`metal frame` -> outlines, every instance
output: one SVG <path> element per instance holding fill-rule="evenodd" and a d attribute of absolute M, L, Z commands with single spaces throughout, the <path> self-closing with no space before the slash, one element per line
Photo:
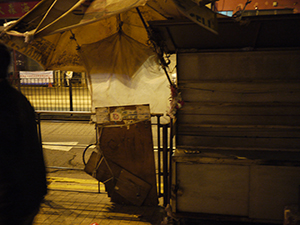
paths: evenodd
<path fill-rule="evenodd" d="M 161 124 L 160 119 L 164 114 L 155 114 L 151 114 L 151 117 L 156 117 L 157 121 L 156 123 L 152 123 L 152 126 L 156 126 L 157 128 L 157 179 L 158 197 L 163 197 L 163 205 L 165 206 L 170 203 L 171 189 L 171 177 L 172 165 L 173 145 L 174 134 L 173 129 L 173 120 L 168 124 Z M 42 115 L 44 116 L 48 115 L 55 116 L 63 116 L 75 115 L 88 116 L 95 115 L 95 113 L 89 112 L 67 111 L 62 112 L 48 111 L 36 111 L 36 119 L 40 143 L 42 144 L 42 132 L 41 125 Z M 83 170 L 81 169 L 72 168 L 66 167 L 59 167 L 53 166 L 47 168 L 51 168 L 65 170 Z M 100 193 L 100 182 L 98 182 L 98 193 Z M 92 145 L 88 145 L 85 149 L 83 153 Z"/>

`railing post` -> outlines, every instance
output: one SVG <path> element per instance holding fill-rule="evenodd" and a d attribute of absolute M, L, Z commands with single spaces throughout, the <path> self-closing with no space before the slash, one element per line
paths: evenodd
<path fill-rule="evenodd" d="M 69 84 L 69 92 L 70 106 L 70 111 L 73 111 L 73 99 L 72 86 L 72 82 L 70 79 Z"/>
<path fill-rule="evenodd" d="M 158 178 L 158 196 L 160 197 L 162 196 L 161 189 L 162 185 L 161 178 L 162 173 L 161 172 L 161 142 L 160 127 L 161 127 L 160 123 L 160 119 L 161 115 L 156 115 L 157 119 L 157 162 Z"/>
<path fill-rule="evenodd" d="M 40 144 L 42 145 L 42 139 L 41 128 L 41 124 L 40 113 L 36 113 L 37 117 L 38 131 L 38 136 Z"/>
<path fill-rule="evenodd" d="M 18 71 L 17 73 L 17 77 L 19 77 L 15 80 L 17 80 L 17 86 L 19 91 L 21 92 L 21 79 Z"/>
<path fill-rule="evenodd" d="M 169 139 L 170 143 L 169 152 L 169 175 L 168 173 L 169 177 L 168 182 L 169 186 L 168 193 L 168 204 L 170 203 L 171 195 L 172 179 L 172 163 L 173 147 L 173 138 L 174 132 L 173 134 L 174 129 L 173 124 L 173 120 L 174 119 L 170 118 L 170 124 Z"/>
<path fill-rule="evenodd" d="M 164 201 L 164 206 L 166 206 L 168 202 L 168 190 L 169 188 L 168 181 L 169 183 L 168 178 L 168 134 L 167 136 L 168 132 L 167 131 L 168 125 L 163 125 L 163 185 L 164 191 L 163 195 Z"/>

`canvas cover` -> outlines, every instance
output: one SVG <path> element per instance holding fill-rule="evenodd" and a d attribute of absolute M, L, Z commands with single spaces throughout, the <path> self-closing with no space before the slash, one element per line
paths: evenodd
<path fill-rule="evenodd" d="M 140 11 L 142 16 L 145 21 L 164 20 L 171 18 L 182 18 L 174 3 L 170 0 L 99 0 L 43 0 L 38 4 L 28 13 L 13 24 L 7 27 L 1 34 L 1 41 L 12 48 L 26 55 L 39 63 L 46 70 L 69 70 L 77 72 L 87 71 L 85 63 L 90 64 L 89 60 L 94 58 L 91 56 L 83 59 L 81 52 L 81 45 L 94 44 L 121 31 L 126 35 L 146 46 L 150 47 L 147 43 L 148 39 L 148 35 L 144 25 L 136 9 L 137 6 Z M 123 58 L 128 56 L 126 52 L 122 54 Z M 99 49 L 100 55 L 104 49 Z"/>
<path fill-rule="evenodd" d="M 36 61 L 46 70 L 59 70 L 79 72 L 86 71 L 91 80 L 92 102 L 92 111 L 97 107 L 139 104 L 150 104 L 151 113 L 167 113 L 170 95 L 170 74 L 166 74 L 159 64 L 152 47 L 149 43 L 149 32 L 147 31 L 148 21 L 176 19 L 186 18 L 180 11 L 173 0 L 42 0 L 29 12 L 21 18 L 7 27 L 0 35 L 1 42 L 31 58 Z M 196 8 L 199 1 L 192 3 Z"/>
<path fill-rule="evenodd" d="M 165 113 L 169 110 L 170 104 L 170 85 L 163 70 L 158 65 L 154 56 L 147 59 L 135 74 L 133 77 L 125 76 L 124 75 L 107 73 L 103 74 L 92 73 L 91 77 L 93 92 L 93 108 L 100 107 L 124 105 L 128 105 L 149 104 L 151 113 Z M 170 66 L 170 74 L 174 69 L 176 61 L 175 54 L 171 58 L 172 63 Z M 169 119 L 166 115 L 160 119 L 162 123 L 168 123 Z"/>

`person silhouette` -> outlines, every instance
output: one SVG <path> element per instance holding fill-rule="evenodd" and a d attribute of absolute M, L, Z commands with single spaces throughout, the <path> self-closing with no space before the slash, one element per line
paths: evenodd
<path fill-rule="evenodd" d="M 0 225 L 16 224 L 21 225 L 31 225 L 39 210 L 42 201 L 47 193 L 46 171 L 42 147 L 38 137 L 36 121 L 34 109 L 24 95 L 9 84 L 7 77 L 8 70 L 11 60 L 11 56 L 6 46 L 0 43 Z"/>

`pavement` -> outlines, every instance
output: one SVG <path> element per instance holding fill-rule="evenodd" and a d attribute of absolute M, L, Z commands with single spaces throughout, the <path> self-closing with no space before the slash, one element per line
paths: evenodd
<path fill-rule="evenodd" d="M 68 225 L 90 225 L 94 223 L 101 224 L 131 224 L 139 225 L 146 224 L 160 224 L 163 219 L 164 211 L 162 207 L 151 207 L 143 206 L 141 207 L 116 204 L 112 203 L 105 193 L 98 193 L 74 191 L 58 190 L 50 190 L 40 208 L 40 213 L 35 217 L 34 225 L 46 224 L 61 225 L 59 224 Z"/>
<path fill-rule="evenodd" d="M 145 206 L 137 206 L 117 204 L 112 202 L 105 191 L 104 185 L 89 175 L 84 172 L 83 153 L 86 147 L 90 145 L 85 155 L 87 160 L 91 152 L 95 150 L 95 145 L 91 145 L 96 142 L 96 134 L 95 125 L 87 121 L 42 120 L 41 124 L 41 128 L 44 156 L 47 169 L 48 192 L 38 214 L 35 218 L 33 225 L 108 225 L 120 225 L 124 224 L 129 225 L 148 225 L 150 224 L 157 225 L 169 224 L 178 225 L 247 225 L 255 223 L 233 222 L 229 222 L 213 220 L 202 220 L 190 218 L 181 218 L 177 220 L 172 220 L 163 205 L 163 198 L 158 198 L 159 204 L 153 207 Z"/>
<path fill-rule="evenodd" d="M 41 204 L 40 211 L 36 217 L 33 225 L 49 224 L 54 225 L 72 225 L 111 224 L 134 224 L 138 225 L 149 224 L 161 224 L 166 220 L 166 213 L 160 199 L 158 206 L 151 207 L 147 206 L 135 206 L 116 204 L 112 202 L 105 191 L 105 186 L 83 171 L 84 166 L 82 158 L 82 154 L 86 146 L 95 143 L 96 137 L 95 125 L 86 121 L 61 121 L 47 120 L 41 122 L 41 129 L 44 154 L 47 170 L 48 187 L 49 191 L 45 198 L 45 201 Z M 90 152 L 94 150 L 92 145 Z"/>
<path fill-rule="evenodd" d="M 170 218 L 170 214 L 166 210 L 163 203 L 163 198 L 158 198 L 159 204 L 153 207 L 145 206 L 137 206 L 117 204 L 111 201 L 105 190 L 104 185 L 91 176 L 84 172 L 84 167 L 83 158 L 88 159 L 90 154 L 95 151 L 96 135 L 95 123 L 91 123 L 87 120 L 58 120 L 50 119 L 41 121 L 41 130 L 44 156 L 47 169 L 48 193 L 45 198 L 45 201 L 41 204 L 40 211 L 36 217 L 33 225 L 103 225 L 112 225 L 116 224 L 139 225 L 149 224 L 158 225 L 168 224 L 179 225 L 247 225 L 263 225 L 258 223 L 253 223 L 226 221 L 221 221 L 217 219 L 207 220 L 196 218 L 178 218 L 174 220 Z M 155 130 L 154 132 L 154 146 L 155 144 Z M 86 146 L 91 146 L 86 150 Z"/>

